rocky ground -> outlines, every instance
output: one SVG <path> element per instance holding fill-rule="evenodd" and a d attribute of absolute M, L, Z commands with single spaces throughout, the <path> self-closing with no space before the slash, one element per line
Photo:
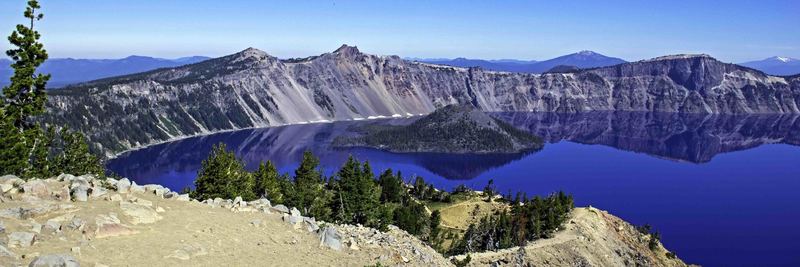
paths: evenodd
<path fill-rule="evenodd" d="M 492 252 L 470 254 L 471 260 L 468 266 L 619 266 L 688 266 L 678 258 L 671 258 L 667 256 L 668 250 L 659 243 L 655 251 L 648 248 L 649 235 L 644 235 L 638 232 L 635 227 L 619 218 L 599 209 L 589 207 L 587 208 L 577 208 L 572 211 L 570 220 L 566 224 L 564 229 L 558 232 L 553 238 L 536 240 L 523 247 L 519 247 Z M 462 259 L 466 256 L 462 255 L 456 258 Z"/>
<path fill-rule="evenodd" d="M 127 180 L 101 180 L 87 175 L 79 177 L 63 174 L 55 178 L 25 181 L 10 175 L 0 177 L 0 266 L 310 266 L 361 266 L 379 264 L 386 266 L 453 266 L 450 261 L 416 238 L 391 225 L 387 233 L 360 226 L 327 224 L 301 215 L 297 209 L 274 205 L 265 199 L 250 202 L 219 199 L 198 201 L 156 185 L 138 185 Z M 686 266 L 681 260 L 668 258 L 666 249 L 660 246 L 654 251 L 647 247 L 649 236 L 640 234 L 633 226 L 606 212 L 593 208 L 575 208 L 566 227 L 552 238 L 535 241 L 522 248 L 471 254 L 471 266 Z"/>
<path fill-rule="evenodd" d="M 450 266 L 449 261 L 414 237 L 395 227 L 384 233 L 367 227 L 328 224 L 300 215 L 299 211 L 280 205 L 271 206 L 267 199 L 250 202 L 217 199 L 200 202 L 157 185 L 137 185 L 125 179 L 119 181 L 110 179 L 104 181 L 88 176 L 63 175 L 51 179 L 23 181 L 13 176 L 0 177 L 0 223 L 0 266 L 221 266 L 361 266 L 373 264 L 419 266 Z"/>

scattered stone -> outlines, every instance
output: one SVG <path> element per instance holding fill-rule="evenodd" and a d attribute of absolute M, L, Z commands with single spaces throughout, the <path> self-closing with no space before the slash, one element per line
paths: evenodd
<path fill-rule="evenodd" d="M 117 218 L 115 214 L 104 215 L 100 214 L 95 220 L 97 228 L 95 231 L 95 238 L 102 238 L 135 234 L 138 232 L 121 223 L 121 221 Z"/>
<path fill-rule="evenodd" d="M 305 223 L 309 232 L 315 232 L 320 229 L 319 228 L 319 227 L 316 221 L 315 222 L 315 218 L 309 217 L 304 217 L 303 220 Z"/>
<path fill-rule="evenodd" d="M 78 267 L 80 266 L 77 260 L 73 256 L 67 255 L 63 255 L 59 254 L 57 255 L 47 255 L 36 257 L 29 265 L 29 267 Z"/>
<path fill-rule="evenodd" d="M 0 184 L 0 192 L 4 193 L 8 192 L 15 187 L 11 184 L 3 183 L 4 184 Z"/>
<path fill-rule="evenodd" d="M 181 201 L 189 201 L 192 199 L 189 196 L 189 194 L 181 194 L 176 197 L 176 200 Z"/>
<path fill-rule="evenodd" d="M 145 192 L 145 188 L 143 186 L 137 185 L 135 181 L 133 182 L 131 182 L 130 191 L 132 193 L 143 193 Z"/>
<path fill-rule="evenodd" d="M 114 202 L 119 202 L 123 200 L 121 195 L 117 194 L 113 194 L 111 195 L 106 197 L 106 200 Z"/>
<path fill-rule="evenodd" d="M 180 249 L 174 251 L 169 255 L 168 255 L 163 258 L 175 258 L 181 260 L 188 260 L 193 257 L 207 255 L 208 253 L 205 248 L 199 245 L 195 244 L 196 245 L 186 245 Z"/>
<path fill-rule="evenodd" d="M 321 233 L 320 242 L 320 246 L 325 246 L 330 248 L 334 250 L 341 250 L 342 245 L 341 242 L 341 237 L 337 231 L 333 226 L 326 226 Z"/>
<path fill-rule="evenodd" d="M 254 220 L 249 223 L 254 226 L 259 227 L 263 225 L 263 222 L 260 220 Z"/>
<path fill-rule="evenodd" d="M 61 222 L 58 221 L 53 219 L 47 220 L 44 226 L 44 229 L 51 232 L 60 232 L 61 230 Z"/>
<path fill-rule="evenodd" d="M 245 206 L 248 204 L 240 197 L 242 196 L 238 196 L 234 199 L 233 204 L 235 206 Z"/>
<path fill-rule="evenodd" d="M 0 233 L 5 233 L 6 230 L 5 227 L 4 223 L 1 220 L 0 223 Z"/>
<path fill-rule="evenodd" d="M 125 215 L 130 216 L 132 224 L 146 224 L 153 223 L 163 218 L 159 215 L 152 209 L 146 206 L 125 202 L 120 202 L 120 207 Z"/>
<path fill-rule="evenodd" d="M 163 198 L 168 199 L 176 198 L 179 195 L 175 192 L 167 192 L 163 194 Z"/>
<path fill-rule="evenodd" d="M 165 209 L 159 206 L 158 207 L 157 206 L 155 210 L 157 213 L 161 213 L 165 212 Z"/>
<path fill-rule="evenodd" d="M 65 174 L 61 173 L 57 178 L 57 180 L 62 181 L 71 181 L 76 177 L 70 174 Z"/>
<path fill-rule="evenodd" d="M 116 188 L 117 192 L 122 193 L 128 193 L 130 190 L 132 184 L 128 178 L 123 178 L 116 182 Z"/>
<path fill-rule="evenodd" d="M 71 201 L 70 189 L 68 186 L 64 185 L 59 190 L 52 193 L 54 198 L 57 200 L 66 202 Z"/>
<path fill-rule="evenodd" d="M 37 233 L 37 234 L 41 233 L 42 229 L 43 229 L 43 225 L 35 222 L 31 224 L 31 231 Z"/>
<path fill-rule="evenodd" d="M 88 200 L 88 186 L 84 185 L 80 185 L 73 188 L 72 187 L 71 194 L 74 201 L 85 202 Z"/>
<path fill-rule="evenodd" d="M 2 245 L 0 245 L 0 258 L 5 257 L 15 258 L 17 257 L 16 254 L 15 254 Z"/>
<path fill-rule="evenodd" d="M 98 198 L 108 193 L 108 190 L 105 188 L 100 186 L 96 186 L 92 188 L 91 189 L 91 197 L 96 198 Z"/>
<path fill-rule="evenodd" d="M 131 204 L 132 203 L 135 203 L 139 205 L 150 207 L 154 206 L 153 205 L 152 201 L 134 197 L 130 199 Z"/>
<path fill-rule="evenodd" d="M 75 230 L 82 230 L 85 224 L 85 222 L 83 219 L 76 217 L 72 219 L 67 227 L 70 229 Z"/>
<path fill-rule="evenodd" d="M 271 207 L 271 209 L 274 211 L 282 213 L 289 213 L 289 209 L 285 206 L 281 204 Z"/>
<path fill-rule="evenodd" d="M 45 199 L 51 197 L 51 193 L 47 185 L 44 180 L 37 179 L 33 179 L 24 183 L 22 186 L 23 192 L 27 195 L 36 197 L 41 199 Z"/>
<path fill-rule="evenodd" d="M 28 247 L 34 244 L 36 240 L 36 236 L 34 233 L 26 232 L 14 232 L 8 235 L 8 246 L 12 248 L 17 247 Z"/>

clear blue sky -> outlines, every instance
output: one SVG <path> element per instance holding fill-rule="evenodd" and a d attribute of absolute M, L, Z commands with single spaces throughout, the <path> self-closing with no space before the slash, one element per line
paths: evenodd
<path fill-rule="evenodd" d="M 41 0 L 46 18 L 39 25 L 47 48 L 53 57 L 116 58 L 133 54 L 166 57 L 197 55 L 222 56 L 253 46 L 279 57 L 309 56 L 331 51 L 343 43 L 356 45 L 364 52 L 386 55 L 394 54 L 406 57 L 445 57 L 545 59 L 582 50 L 591 50 L 629 60 L 635 60 L 676 53 L 706 53 L 728 62 L 737 62 L 779 55 L 800 58 L 800 1 L 754 1 L 738 0 L 716 1 L 371 1 L 329 1 L 115 0 Z M 21 19 L 25 0 L 1 0 L 0 5 L 0 34 L 6 36 Z M 4 41 L 1 47 L 4 51 L 9 45 Z"/>

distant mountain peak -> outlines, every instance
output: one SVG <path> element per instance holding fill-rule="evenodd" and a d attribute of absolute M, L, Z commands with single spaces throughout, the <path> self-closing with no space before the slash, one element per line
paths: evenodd
<path fill-rule="evenodd" d="M 270 55 L 263 51 L 252 47 L 248 47 L 247 49 L 241 51 L 241 52 L 234 54 L 234 58 L 233 62 L 237 62 L 250 59 L 253 60 L 262 60 L 267 58 L 271 56 Z"/>
<path fill-rule="evenodd" d="M 600 54 L 593 51 L 587 50 L 583 50 L 578 52 L 575 54 L 580 55 L 587 56 L 600 55 Z"/>
<path fill-rule="evenodd" d="M 677 54 L 673 55 L 670 55 L 662 56 L 654 58 L 648 60 L 644 60 L 645 62 L 654 61 L 676 60 L 681 59 L 705 58 L 716 60 L 716 59 L 707 54 Z"/>
<path fill-rule="evenodd" d="M 772 59 L 786 63 L 791 61 L 795 61 L 795 59 L 787 57 L 776 56 L 772 58 Z"/>
<path fill-rule="evenodd" d="M 348 55 L 356 55 L 361 53 L 357 47 L 358 46 L 350 46 L 346 44 L 344 44 L 334 51 L 334 53 L 335 53 L 347 56 Z"/>

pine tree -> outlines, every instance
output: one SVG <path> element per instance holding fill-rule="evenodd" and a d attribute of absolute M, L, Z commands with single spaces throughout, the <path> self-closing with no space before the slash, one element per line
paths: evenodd
<path fill-rule="evenodd" d="M 45 137 L 39 126 L 31 121 L 31 117 L 40 114 L 44 111 L 45 97 L 45 86 L 51 75 L 36 74 L 36 69 L 49 57 L 43 45 L 39 42 L 40 34 L 34 30 L 34 22 L 43 19 L 43 14 L 37 13 L 40 8 L 37 0 L 30 0 L 23 16 L 31 20 L 29 26 L 18 24 L 8 39 L 12 46 L 16 47 L 6 51 L 7 55 L 14 61 L 11 66 L 14 70 L 9 85 L 3 88 L 2 111 L 0 111 L 0 142 L 0 173 L 10 173 L 24 175 L 37 172 L 32 170 L 31 160 L 46 142 Z"/>
<path fill-rule="evenodd" d="M 322 175 L 318 169 L 319 163 L 319 159 L 314 156 L 310 151 L 305 151 L 303 157 L 303 159 L 300 165 L 295 171 L 295 176 L 294 191 L 292 195 L 287 195 L 287 203 L 300 209 L 306 214 L 309 214 L 317 219 L 326 220 L 331 217 L 331 210 L 329 205 L 333 198 L 333 194 L 325 189 L 325 182 Z"/>
<path fill-rule="evenodd" d="M 394 176 L 391 169 L 388 169 L 380 175 L 379 180 L 378 179 L 381 189 L 381 201 L 385 202 L 394 203 L 400 203 L 405 193 L 404 185 L 402 179 L 398 176 Z"/>
<path fill-rule="evenodd" d="M 75 174 L 94 174 L 99 176 L 103 176 L 104 170 L 100 161 L 96 156 L 91 153 L 83 135 L 83 134 L 76 132 L 69 132 L 66 128 L 62 128 L 61 135 L 63 146 L 63 151 L 59 158 L 56 159 L 56 164 L 57 168 L 55 172 Z"/>
<path fill-rule="evenodd" d="M 339 201 L 338 205 L 334 204 L 334 206 L 338 206 L 335 217 L 344 223 L 361 224 L 373 227 L 380 227 L 381 223 L 380 204 L 380 189 L 374 179 L 374 175 L 368 162 L 365 162 L 362 167 L 359 162 L 350 156 L 337 175 L 338 180 L 334 181 L 335 185 L 335 193 L 334 202 Z"/>
<path fill-rule="evenodd" d="M 282 193 L 279 179 L 281 178 L 275 166 L 270 160 L 265 163 L 261 162 L 257 171 L 253 175 L 255 179 L 254 193 L 256 197 L 267 197 L 271 201 L 277 203 L 283 203 L 283 193 Z"/>
<path fill-rule="evenodd" d="M 197 177 L 195 181 L 195 191 L 192 192 L 192 197 L 196 199 L 211 199 L 215 198 L 232 199 L 240 195 L 245 200 L 252 200 L 256 198 L 253 189 L 255 183 L 252 175 L 245 170 L 243 164 L 235 155 L 232 151 L 228 151 L 224 142 L 214 146 L 208 158 L 203 161 Z"/>

